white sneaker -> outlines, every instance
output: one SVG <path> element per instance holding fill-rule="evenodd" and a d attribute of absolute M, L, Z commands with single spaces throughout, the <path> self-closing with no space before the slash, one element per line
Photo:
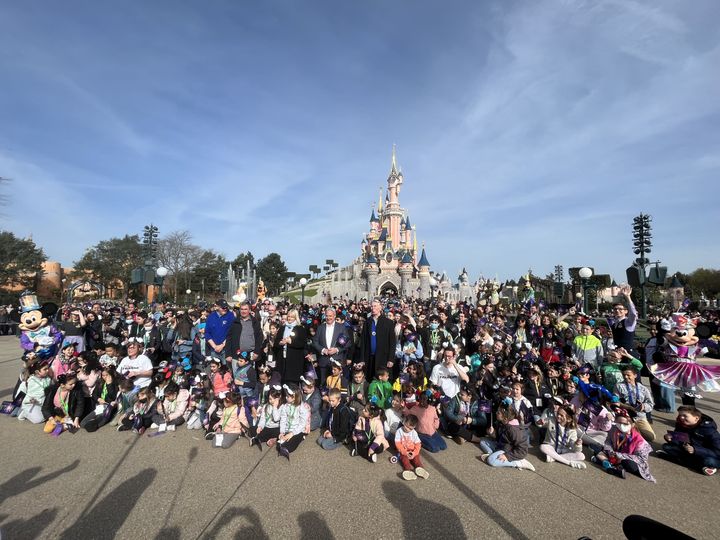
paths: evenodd
<path fill-rule="evenodd" d="M 584 462 L 580 461 L 572 461 L 571 460 L 570 465 L 572 468 L 581 469 L 585 469 L 588 467 L 587 466 Z"/>
<path fill-rule="evenodd" d="M 422 467 L 416 467 L 415 472 L 416 476 L 425 479 L 429 478 L 429 473 Z"/>
<path fill-rule="evenodd" d="M 417 479 L 417 475 L 413 471 L 409 470 L 405 470 L 402 474 L 403 479 L 409 481 L 415 480 Z"/>
<path fill-rule="evenodd" d="M 157 429 L 159 426 L 155 423 L 153 422 L 150 427 L 150 429 Z"/>
<path fill-rule="evenodd" d="M 556 460 L 549 455 L 546 454 L 545 457 L 546 462 L 548 463 L 552 463 L 556 461 Z"/>
<path fill-rule="evenodd" d="M 373 463 L 377 463 L 377 454 L 375 453 L 373 453 L 370 458 L 370 459 Z"/>
<path fill-rule="evenodd" d="M 519 460 L 518 467 L 518 468 L 532 471 L 535 471 L 535 467 L 526 459 Z"/>

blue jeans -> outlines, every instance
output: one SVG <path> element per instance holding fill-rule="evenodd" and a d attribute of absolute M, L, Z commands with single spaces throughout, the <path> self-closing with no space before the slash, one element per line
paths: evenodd
<path fill-rule="evenodd" d="M 418 435 L 421 441 L 422 448 L 423 448 L 432 453 L 436 453 L 443 450 L 447 449 L 447 444 L 440 434 L 436 431 L 433 435 L 429 435 L 418 433 Z"/>
<path fill-rule="evenodd" d="M 325 450 L 333 450 L 341 446 L 343 446 L 343 442 L 337 442 L 332 438 L 324 438 L 321 433 L 317 440 L 317 444 L 321 446 Z"/>
<path fill-rule="evenodd" d="M 488 464 L 494 467 L 516 467 L 517 463 L 513 461 L 499 459 L 501 455 L 505 455 L 503 450 L 497 450 L 498 445 L 496 440 L 483 438 L 479 444 L 484 453 L 489 454 L 487 461 Z"/>
<path fill-rule="evenodd" d="M 687 453 L 683 448 L 675 444 L 664 443 L 662 448 L 666 453 L 679 463 L 688 467 L 696 469 L 702 469 L 703 467 L 716 468 L 720 468 L 720 459 L 712 456 L 706 456 L 702 457 Z"/>

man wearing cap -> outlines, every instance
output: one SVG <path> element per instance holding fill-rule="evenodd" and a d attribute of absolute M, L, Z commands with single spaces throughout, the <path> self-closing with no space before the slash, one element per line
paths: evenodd
<path fill-rule="evenodd" d="M 206 324 L 205 335 L 210 351 L 210 356 L 217 358 L 225 365 L 225 360 L 226 340 L 232 324 L 235 319 L 234 313 L 229 309 L 229 305 L 225 299 L 219 299 L 216 304 L 218 308 L 209 315 Z"/>
<path fill-rule="evenodd" d="M 345 331 L 345 326 L 336 322 L 336 310 L 332 307 L 328 307 L 325 311 L 325 322 L 320 324 L 313 339 L 313 348 L 318 354 L 317 364 L 319 380 L 325 381 L 329 373 L 330 360 L 335 359 L 344 364 L 346 360 L 348 350 L 351 342 Z"/>
<path fill-rule="evenodd" d="M 391 371 L 393 381 L 397 376 L 395 364 L 395 350 L 396 346 L 395 323 L 384 316 L 381 302 L 376 297 L 371 304 L 371 314 L 364 326 L 362 331 L 359 361 L 365 362 L 367 379 L 374 379 L 378 367 L 386 367 Z"/>

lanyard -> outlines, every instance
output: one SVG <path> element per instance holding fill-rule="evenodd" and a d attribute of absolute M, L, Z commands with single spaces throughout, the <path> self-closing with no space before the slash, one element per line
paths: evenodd
<path fill-rule="evenodd" d="M 107 383 L 103 383 L 103 386 L 100 398 L 101 398 L 104 402 L 107 395 Z"/>
<path fill-rule="evenodd" d="M 628 397 L 630 404 L 630 405 L 635 406 L 635 403 L 640 401 L 638 383 L 635 383 L 635 397 L 633 398 L 632 388 L 629 383 L 626 383 L 627 388 L 628 392 Z"/>
<path fill-rule="evenodd" d="M 365 423 L 366 429 L 362 430 L 364 431 L 368 441 L 372 439 L 373 432 L 372 431 L 372 425 L 370 419 L 366 418 L 364 419 Z"/>
<path fill-rule="evenodd" d="M 287 429 L 289 429 L 292 425 L 296 412 L 297 408 L 293 405 L 290 405 L 286 408 L 288 408 L 288 416 Z"/>
<path fill-rule="evenodd" d="M 58 397 L 62 407 L 62 408 L 67 416 L 69 413 L 69 392 L 66 393 L 66 399 L 64 400 L 62 396 L 62 390 L 58 390 Z"/>
<path fill-rule="evenodd" d="M 232 409 L 230 409 L 227 415 L 224 411 L 223 414 L 223 418 L 221 430 L 223 432 L 229 420 L 232 415 Z M 237 410 L 237 406 L 233 407 Z"/>
<path fill-rule="evenodd" d="M 556 418 L 555 423 L 555 433 L 556 431 L 555 440 L 555 451 L 557 452 L 559 446 L 565 447 L 567 442 L 568 432 L 567 425 L 563 429 L 562 441 L 558 440 L 559 429 L 560 427 Z"/>

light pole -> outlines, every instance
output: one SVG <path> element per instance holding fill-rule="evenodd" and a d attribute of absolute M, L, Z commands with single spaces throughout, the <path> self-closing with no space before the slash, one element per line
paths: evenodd
<path fill-rule="evenodd" d="M 156 269 L 156 275 L 159 279 L 159 291 L 158 300 L 161 304 L 163 301 L 163 287 L 164 279 L 169 273 L 168 269 L 163 266 Z"/>
<path fill-rule="evenodd" d="M 587 314 L 588 310 L 588 301 L 587 292 L 590 287 L 588 284 L 589 280 L 593 273 L 591 269 L 587 267 L 583 267 L 577 272 L 581 280 L 583 300 L 583 313 Z"/>
<path fill-rule="evenodd" d="M 190 304 L 189 303 L 189 299 L 192 292 L 191 289 L 188 289 L 184 292 L 186 292 L 186 303 Z"/>
<path fill-rule="evenodd" d="M 301 287 L 301 305 L 304 305 L 305 295 L 305 288 L 307 284 L 308 280 L 304 277 L 300 279 L 299 283 Z"/>

